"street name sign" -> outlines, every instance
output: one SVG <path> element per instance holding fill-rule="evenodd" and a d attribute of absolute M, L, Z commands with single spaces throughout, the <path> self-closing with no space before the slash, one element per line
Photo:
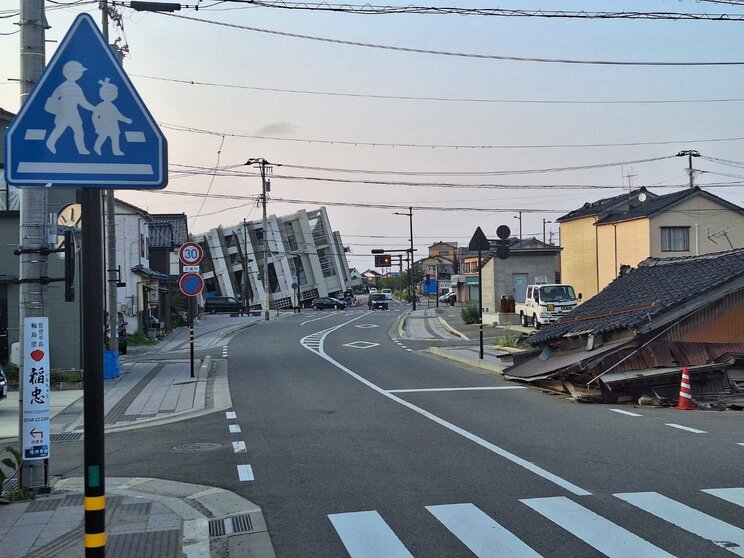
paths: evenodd
<path fill-rule="evenodd" d="M 202 291 L 204 287 L 204 281 L 201 275 L 194 273 L 184 273 L 179 280 L 179 288 L 184 295 L 193 297 L 199 295 Z"/>
<path fill-rule="evenodd" d="M 199 244 L 195 242 L 185 242 L 179 249 L 179 260 L 186 266 L 199 264 L 203 258 L 203 250 Z"/>
<path fill-rule="evenodd" d="M 75 20 L 17 115 L 6 130 L 4 146 L 5 174 L 7 183 L 19 187 L 50 187 L 125 189 L 161 189 L 167 184 L 167 141 L 125 72 L 113 49 L 109 47 L 90 14 L 80 14 Z"/>

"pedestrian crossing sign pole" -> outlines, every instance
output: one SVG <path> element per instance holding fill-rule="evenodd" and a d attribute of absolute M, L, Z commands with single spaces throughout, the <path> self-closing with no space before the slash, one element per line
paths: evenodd
<path fill-rule="evenodd" d="M 104 304 L 103 210 L 100 189 L 161 189 L 167 185 L 167 142 L 126 74 L 119 60 L 90 15 L 81 13 L 75 20 L 6 132 L 4 144 L 5 177 L 8 184 L 21 188 L 56 187 L 80 189 L 82 212 L 82 287 L 86 295 L 83 300 L 84 435 L 85 555 L 91 558 L 105 555 L 106 533 L 103 382 Z"/>

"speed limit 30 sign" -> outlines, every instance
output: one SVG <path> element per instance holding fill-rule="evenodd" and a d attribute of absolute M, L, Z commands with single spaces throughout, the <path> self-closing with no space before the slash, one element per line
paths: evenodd
<path fill-rule="evenodd" d="M 195 242 L 187 242 L 182 244 L 179 250 L 179 260 L 185 265 L 197 265 L 203 258 L 203 251 L 200 245 Z"/>

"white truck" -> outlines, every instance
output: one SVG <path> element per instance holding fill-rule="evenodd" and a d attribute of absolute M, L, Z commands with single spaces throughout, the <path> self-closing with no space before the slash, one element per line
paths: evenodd
<path fill-rule="evenodd" d="M 538 330 L 542 325 L 556 322 L 574 308 L 575 308 L 582 297 L 580 293 L 577 298 L 573 286 L 565 284 L 535 284 L 527 286 L 525 302 L 515 304 L 515 311 L 519 316 L 521 325 L 525 327 L 532 325 Z"/>

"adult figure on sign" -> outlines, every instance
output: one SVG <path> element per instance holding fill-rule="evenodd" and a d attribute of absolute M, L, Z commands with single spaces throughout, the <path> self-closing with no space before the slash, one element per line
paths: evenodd
<path fill-rule="evenodd" d="M 62 72 L 66 80 L 57 87 L 46 101 L 44 106 L 44 110 L 54 115 L 54 128 L 48 137 L 46 143 L 47 148 L 56 155 L 56 144 L 61 135 L 69 128 L 71 128 L 77 150 L 80 155 L 87 155 L 91 153 L 86 149 L 82 121 L 78 106 L 92 112 L 95 107 L 88 102 L 82 89 L 77 83 L 87 69 L 80 62 L 73 60 L 64 64 Z"/>

